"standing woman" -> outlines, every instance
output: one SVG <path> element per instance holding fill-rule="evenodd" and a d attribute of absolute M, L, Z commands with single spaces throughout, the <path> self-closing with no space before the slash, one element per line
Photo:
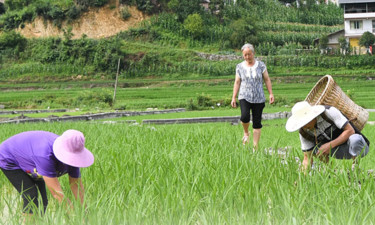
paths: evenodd
<path fill-rule="evenodd" d="M 269 102 L 271 105 L 274 101 L 274 97 L 272 91 L 272 86 L 266 66 L 263 62 L 255 59 L 255 53 L 253 45 L 249 44 L 245 44 L 241 49 L 243 55 L 244 61 L 236 65 L 236 73 L 231 104 L 233 108 L 237 107 L 236 100 L 237 93 L 239 92 L 238 98 L 239 100 L 241 111 L 241 120 L 244 132 L 244 135 L 242 141 L 244 145 L 249 142 L 250 109 L 252 111 L 253 121 L 253 149 L 257 149 L 261 133 L 262 124 L 261 123 L 263 109 L 265 106 L 265 97 L 263 89 L 263 80 L 266 85 L 269 95 Z"/>
<path fill-rule="evenodd" d="M 30 214 L 36 213 L 35 209 L 42 207 L 38 205 L 38 191 L 40 194 L 43 205 L 42 212 L 45 212 L 48 202 L 46 190 L 46 185 L 53 197 L 61 203 L 65 199 L 69 204 L 70 202 L 64 194 L 58 178 L 65 174 L 69 174 L 69 180 L 70 188 L 75 198 L 80 200 L 82 204 L 84 201 L 84 190 L 81 179 L 80 167 L 87 167 L 93 164 L 94 160 L 93 154 L 84 147 L 85 141 L 84 135 L 80 131 L 74 130 L 67 130 L 61 136 L 47 131 L 29 131 L 20 133 L 13 136 L 4 141 L 0 146 L 0 168 L 8 179 L 22 196 L 23 200 L 23 213 Z"/>

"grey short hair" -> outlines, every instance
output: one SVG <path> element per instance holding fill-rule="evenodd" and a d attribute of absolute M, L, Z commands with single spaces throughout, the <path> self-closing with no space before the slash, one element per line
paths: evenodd
<path fill-rule="evenodd" d="M 249 48 L 252 52 L 256 51 L 254 50 L 254 46 L 251 44 L 247 43 L 243 45 L 241 49 L 241 51 L 243 51 L 247 48 Z"/>

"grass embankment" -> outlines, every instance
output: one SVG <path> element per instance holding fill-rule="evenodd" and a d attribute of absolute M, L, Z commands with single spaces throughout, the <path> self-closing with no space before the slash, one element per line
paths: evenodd
<path fill-rule="evenodd" d="M 86 192 L 86 211 L 75 202 L 75 207 L 68 215 L 65 207 L 59 207 L 49 194 L 50 203 L 45 215 L 36 219 L 36 224 L 128 224 L 266 224 L 304 224 L 332 223 L 337 224 L 368 224 L 375 219 L 373 207 L 375 192 L 375 179 L 367 174 L 367 170 L 373 169 L 374 147 L 370 147 L 370 154 L 360 161 L 360 170 L 346 174 L 351 166 L 350 160 L 346 161 L 333 160 L 331 165 L 315 165 L 320 171 L 315 170 L 309 175 L 305 175 L 299 171 L 295 157 L 301 158 L 300 144 L 296 133 L 287 133 L 284 127 L 285 120 L 264 121 L 260 150 L 256 153 L 251 153 L 251 146 L 241 146 L 242 127 L 226 124 L 167 125 L 163 126 L 87 123 L 68 123 L 3 125 L 0 134 L 1 140 L 19 132 L 30 130 L 47 130 L 60 134 L 67 129 L 79 129 L 86 135 L 86 147 L 95 154 L 95 162 L 91 167 L 82 169 L 82 177 Z M 18 223 L 22 220 L 20 198 L 1 172 L 0 181 L 3 185 L 3 196 L 0 207 L 6 223 Z M 291 145 L 288 156 L 283 160 L 277 155 L 264 154 L 263 148 L 281 148 Z M 364 132 L 372 141 L 375 137 L 374 126 L 366 126 Z M 63 188 L 69 198 L 68 178 L 64 176 L 59 179 L 63 184 Z M 4 217 L 6 211 L 8 218 Z"/>

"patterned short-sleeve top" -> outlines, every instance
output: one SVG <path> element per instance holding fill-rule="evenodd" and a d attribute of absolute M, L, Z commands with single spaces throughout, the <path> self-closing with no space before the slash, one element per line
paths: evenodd
<path fill-rule="evenodd" d="M 236 69 L 236 74 L 241 80 L 238 98 L 239 100 L 244 99 L 251 103 L 265 103 L 265 97 L 263 89 L 263 74 L 267 69 L 265 64 L 261 61 L 256 60 L 254 66 L 248 66 L 244 60 L 242 63 L 237 64 Z"/>

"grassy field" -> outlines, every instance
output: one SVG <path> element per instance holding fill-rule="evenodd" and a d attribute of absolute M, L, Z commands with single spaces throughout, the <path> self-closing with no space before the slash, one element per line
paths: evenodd
<path fill-rule="evenodd" d="M 3 140 L 16 133 L 28 130 L 46 130 L 60 134 L 67 129 L 79 129 L 86 135 L 86 147 L 95 154 L 95 162 L 91 167 L 82 169 L 82 176 L 86 192 L 86 211 L 75 202 L 75 208 L 68 213 L 64 207 L 59 207 L 49 194 L 50 204 L 44 217 L 36 217 L 35 224 L 222 224 L 371 224 L 375 217 L 373 206 L 375 190 L 375 179 L 367 174 L 367 170 L 374 169 L 374 147 L 370 146 L 370 154 L 360 161 L 360 169 L 347 174 L 351 165 L 350 161 L 332 160 L 331 165 L 315 164 L 317 169 L 306 175 L 300 172 L 296 157 L 302 158 L 297 133 L 288 133 L 285 129 L 285 120 L 264 121 L 259 152 L 252 153 L 251 146 L 243 146 L 240 141 L 242 136 L 241 125 L 233 126 L 228 123 L 182 125 L 161 125 L 157 126 L 141 125 L 86 123 L 66 123 L 2 125 L 0 132 L 0 139 Z M 20 198 L 2 173 L 0 177 L 2 196 L 0 203 L 2 224 L 19 224 L 22 219 Z M 290 147 L 287 155 L 284 160 L 276 154 L 266 154 L 263 149 Z M 363 131 L 372 141 L 375 137 L 375 127 L 368 124 Z M 65 192 L 69 190 L 67 177 L 60 177 Z"/>

